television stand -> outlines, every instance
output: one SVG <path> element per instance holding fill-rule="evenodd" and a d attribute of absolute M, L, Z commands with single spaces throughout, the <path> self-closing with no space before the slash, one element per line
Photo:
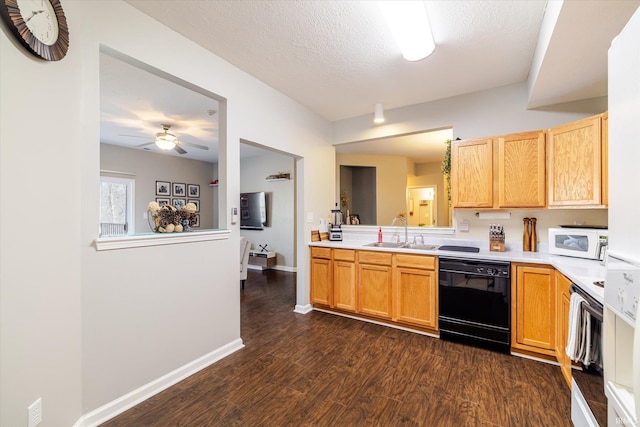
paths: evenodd
<path fill-rule="evenodd" d="M 276 266 L 276 253 L 270 251 L 268 252 L 250 251 L 248 265 L 249 263 L 249 268 L 253 269 L 262 270 L 274 267 Z"/>

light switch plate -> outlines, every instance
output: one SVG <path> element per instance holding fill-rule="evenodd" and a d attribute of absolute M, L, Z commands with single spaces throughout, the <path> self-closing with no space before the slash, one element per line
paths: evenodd
<path fill-rule="evenodd" d="M 458 224 L 459 231 L 464 232 L 468 232 L 469 230 L 469 221 L 467 220 L 460 220 Z"/>

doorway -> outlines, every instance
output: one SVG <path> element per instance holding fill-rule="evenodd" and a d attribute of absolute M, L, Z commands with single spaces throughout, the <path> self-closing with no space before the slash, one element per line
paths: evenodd
<path fill-rule="evenodd" d="M 437 203 L 437 186 L 425 186 L 419 187 L 408 188 L 407 195 L 408 205 L 407 209 L 408 213 L 408 226 L 432 227 L 436 226 L 438 222 L 437 214 L 438 210 Z"/>

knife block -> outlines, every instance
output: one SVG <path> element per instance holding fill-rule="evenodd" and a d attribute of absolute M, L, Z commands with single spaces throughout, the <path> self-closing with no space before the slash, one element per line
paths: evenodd
<path fill-rule="evenodd" d="M 505 242 L 504 238 L 498 238 L 490 240 L 490 248 L 489 246 L 490 251 L 504 252 L 505 250 Z"/>

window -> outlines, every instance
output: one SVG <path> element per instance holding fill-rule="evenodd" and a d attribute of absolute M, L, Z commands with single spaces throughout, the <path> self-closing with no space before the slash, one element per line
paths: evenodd
<path fill-rule="evenodd" d="M 134 219 L 133 207 L 134 179 L 101 176 L 100 189 L 100 223 L 99 236 L 116 236 L 129 234 L 133 232 L 133 217 Z"/>

